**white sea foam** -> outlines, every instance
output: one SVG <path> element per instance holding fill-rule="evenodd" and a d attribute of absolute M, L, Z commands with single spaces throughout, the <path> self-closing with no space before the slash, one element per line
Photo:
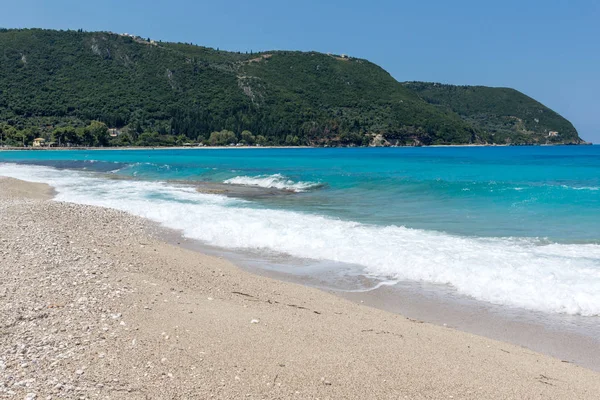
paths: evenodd
<path fill-rule="evenodd" d="M 562 185 L 563 188 L 573 190 L 583 190 L 596 191 L 600 190 L 600 188 L 598 187 L 576 187 L 572 186 Z"/>
<path fill-rule="evenodd" d="M 60 171 L 45 167 L 0 164 L 0 174 L 26 180 L 49 183 L 58 190 L 57 200 L 109 207 L 122 210 L 151 219 L 171 228 L 180 229 L 188 237 L 201 240 L 211 245 L 232 248 L 274 251 L 298 257 L 358 264 L 364 267 L 365 273 L 391 280 L 410 280 L 452 285 L 459 292 L 483 301 L 541 311 L 591 316 L 600 315 L 600 244 L 550 244 L 532 239 L 459 237 L 443 233 L 393 226 L 376 226 L 289 211 L 247 208 L 238 200 L 216 195 L 201 194 L 188 187 L 158 182 L 107 180 L 83 172 Z"/>
<path fill-rule="evenodd" d="M 224 181 L 224 183 L 248 186 L 254 186 L 266 188 L 274 188 L 284 190 L 288 190 L 296 192 L 302 192 L 321 186 L 321 183 L 309 182 L 305 182 L 301 181 L 297 182 L 291 180 L 280 174 L 274 174 L 272 175 L 246 176 L 238 176 Z"/>

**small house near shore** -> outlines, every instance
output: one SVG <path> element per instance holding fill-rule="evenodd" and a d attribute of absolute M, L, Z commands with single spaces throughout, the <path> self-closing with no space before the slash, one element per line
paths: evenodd
<path fill-rule="evenodd" d="M 33 147 L 43 147 L 45 145 L 46 141 L 44 138 L 35 138 L 33 141 Z"/>

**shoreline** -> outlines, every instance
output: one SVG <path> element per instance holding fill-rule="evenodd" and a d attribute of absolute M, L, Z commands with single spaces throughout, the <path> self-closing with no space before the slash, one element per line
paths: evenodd
<path fill-rule="evenodd" d="M 225 258 L 238 267 L 253 274 L 286 282 L 290 282 L 322 291 L 364 306 L 368 306 L 412 319 L 507 343 L 525 348 L 600 372 L 600 327 L 593 323 L 600 321 L 597 317 L 586 317 L 579 315 L 547 314 L 542 312 L 511 307 L 489 303 L 454 293 L 451 289 L 421 282 L 402 282 L 392 285 L 373 283 L 373 288 L 359 288 L 355 290 L 344 286 L 349 284 L 346 277 L 341 283 L 318 274 L 300 274 L 263 266 L 270 265 L 269 261 L 243 251 L 208 246 L 194 239 L 185 238 L 179 231 L 157 225 L 158 238 L 170 244 L 180 246 L 199 253 Z M 365 277 L 355 277 L 363 282 L 369 279 Z M 294 269 L 295 263 L 291 260 L 289 267 Z"/>
<path fill-rule="evenodd" d="M 600 390 L 599 373 L 513 345 L 426 323 L 361 305 L 313 288 L 251 274 L 218 257 L 208 256 L 163 242 L 146 220 L 110 209 L 49 201 L 52 196 L 50 186 L 0 178 L 1 273 L 6 284 L 0 291 L 0 297 L 11 301 L 4 309 L 10 322 L 0 325 L 0 367 L 6 377 L 0 385 L 0 393 L 23 396 L 27 394 L 124 398 L 164 397 L 271 398 L 449 398 L 594 398 Z M 13 351 L 15 342 L 22 351 Z"/>
<path fill-rule="evenodd" d="M 583 143 L 531 144 L 514 145 L 512 144 L 460 144 L 438 145 L 402 146 L 153 146 L 109 147 L 7 147 L 0 147 L 0 151 L 78 151 L 127 150 L 224 150 L 231 149 L 242 150 L 265 149 L 340 149 L 350 148 L 352 149 L 385 148 L 475 148 L 498 147 L 548 147 L 571 146 L 592 146 L 597 144 L 589 142 Z"/>

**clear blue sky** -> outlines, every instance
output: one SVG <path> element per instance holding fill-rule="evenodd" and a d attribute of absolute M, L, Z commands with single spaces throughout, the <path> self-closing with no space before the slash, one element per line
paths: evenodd
<path fill-rule="evenodd" d="M 165 41 L 189 42 L 234 51 L 281 49 L 312 50 L 347 54 L 371 60 L 387 70 L 399 81 L 414 80 L 513 87 L 539 100 L 572 121 L 584 139 L 600 144 L 600 0 L 507 0 L 503 1 L 467 0 L 373 0 L 369 1 L 347 0 L 295 0 L 213 1 L 175 0 L 106 0 L 102 1 L 68 0 L 5 0 L 1 6 L 0 28 L 35 27 L 62 29 L 102 30 L 132 33 Z"/>

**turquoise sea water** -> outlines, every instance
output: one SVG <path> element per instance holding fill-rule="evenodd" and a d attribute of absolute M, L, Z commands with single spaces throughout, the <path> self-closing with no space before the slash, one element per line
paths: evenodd
<path fill-rule="evenodd" d="M 59 191 L 58 199 L 114 207 L 148 217 L 211 245 L 361 265 L 366 275 L 399 280 L 419 280 L 450 285 L 462 293 L 484 301 L 551 312 L 591 315 L 600 314 L 600 146 L 567 146 L 563 147 L 524 147 L 444 148 L 144 150 L 0 152 L 0 175 L 52 183 Z M 196 193 L 198 181 L 283 189 L 282 193 L 234 198 Z"/>

